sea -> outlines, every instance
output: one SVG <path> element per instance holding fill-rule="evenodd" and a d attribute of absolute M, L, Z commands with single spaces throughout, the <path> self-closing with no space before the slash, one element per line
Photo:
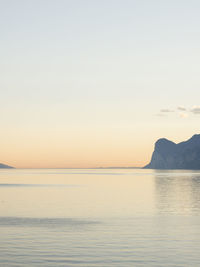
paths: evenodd
<path fill-rule="evenodd" d="M 45 266 L 108 267 L 117 266 L 121 267 L 142 266 L 154 267 L 175 266 L 200 267 L 200 171 L 182 170 L 158 170 L 132 169 L 0 169 L 0 266 Z"/>

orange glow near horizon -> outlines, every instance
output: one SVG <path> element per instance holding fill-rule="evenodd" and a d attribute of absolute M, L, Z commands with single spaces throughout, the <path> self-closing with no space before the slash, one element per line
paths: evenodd
<path fill-rule="evenodd" d="M 13 142 L 4 142 L 4 144 L 1 148 L 1 162 L 17 168 L 85 168 L 108 167 L 141 167 L 148 163 L 153 149 L 153 143 L 141 139 L 140 141 L 135 138 L 134 142 L 130 142 L 132 134 L 130 133 L 119 134 L 111 133 L 102 134 L 97 132 L 92 134 L 90 133 L 80 134 L 81 138 L 79 138 L 79 134 L 60 134 L 56 136 L 50 135 L 44 139 L 45 131 L 39 136 L 29 134 L 28 138 L 19 134 L 18 136 L 16 131 L 14 137 L 10 136 L 9 141 L 13 139 Z"/>
<path fill-rule="evenodd" d="M 16 168 L 87 168 L 110 167 L 141 167 L 148 163 L 148 157 L 146 157 L 146 160 L 142 159 L 143 153 L 137 153 L 137 157 L 132 151 L 120 150 L 116 148 L 111 150 L 102 148 L 103 149 L 96 148 L 96 152 L 90 149 L 87 149 L 87 153 L 82 150 L 80 151 L 73 150 L 63 151 L 57 149 L 49 148 L 50 149 L 41 152 L 41 150 L 32 150 L 30 154 L 24 150 L 19 153 L 15 152 L 10 156 L 4 157 L 4 160 L 2 160 L 2 163 L 10 165 Z M 151 152 L 150 154 L 146 156 L 150 156 Z"/>
<path fill-rule="evenodd" d="M 164 136 L 174 141 L 182 141 L 188 139 L 192 134 L 185 132 L 189 136 L 183 136 L 174 140 L 173 136 L 163 134 L 163 132 L 167 132 L 165 128 L 162 132 L 158 132 L 156 138 L 153 131 L 148 133 L 148 137 L 147 139 L 146 134 L 142 136 L 139 131 L 145 132 L 145 130 L 138 129 L 137 133 L 132 130 L 120 131 L 113 131 L 105 132 L 98 130 L 89 131 L 85 129 L 81 131 L 71 131 L 71 133 L 66 131 L 57 132 L 49 131 L 49 134 L 44 128 L 42 132 L 26 131 L 22 132 L 22 130 L 14 132 L 4 136 L 4 141 L 1 146 L 1 158 L 0 162 L 18 168 L 87 168 L 110 167 L 142 167 L 149 163 L 154 148 L 154 144 L 157 139 Z"/>

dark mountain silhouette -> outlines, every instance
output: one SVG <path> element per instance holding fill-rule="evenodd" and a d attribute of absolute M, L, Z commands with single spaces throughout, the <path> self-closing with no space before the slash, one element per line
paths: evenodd
<path fill-rule="evenodd" d="M 160 139 L 155 143 L 155 147 L 154 151 L 152 155 L 151 162 L 143 168 L 152 169 L 196 169 L 200 170 L 200 134 L 197 134 L 193 136 L 188 140 L 177 144 L 164 138 Z"/>
<path fill-rule="evenodd" d="M 0 163 L 0 168 L 13 168 L 13 167 Z"/>

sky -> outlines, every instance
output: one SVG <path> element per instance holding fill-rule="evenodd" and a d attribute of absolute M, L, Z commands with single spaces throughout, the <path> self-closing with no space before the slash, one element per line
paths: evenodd
<path fill-rule="evenodd" d="M 185 1 L 137 0 L 22 0 L 0 0 L 0 108 L 1 120 L 0 143 L 0 162 L 20 168 L 77 168 L 117 166 L 143 166 L 149 162 L 155 141 L 163 136 L 175 142 L 183 141 L 200 132 L 200 27 L 200 2 L 196 0 Z"/>

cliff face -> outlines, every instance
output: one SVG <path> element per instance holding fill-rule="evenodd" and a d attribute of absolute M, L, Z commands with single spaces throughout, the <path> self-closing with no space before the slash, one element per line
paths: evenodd
<path fill-rule="evenodd" d="M 155 143 L 155 147 L 154 151 L 152 155 L 151 162 L 143 168 L 154 169 L 200 169 L 200 134 L 196 135 L 195 135 L 187 141 L 176 144 L 166 139 L 160 139 Z"/>

